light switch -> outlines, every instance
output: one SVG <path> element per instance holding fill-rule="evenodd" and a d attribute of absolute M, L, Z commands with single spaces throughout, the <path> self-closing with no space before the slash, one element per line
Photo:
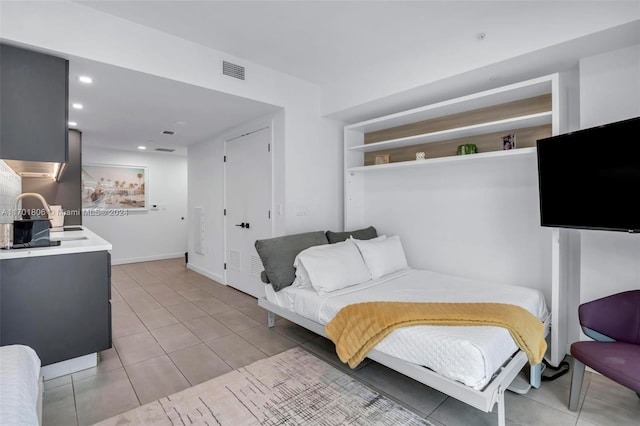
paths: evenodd
<path fill-rule="evenodd" d="M 306 207 L 302 206 L 298 206 L 296 207 L 295 208 L 295 212 L 296 216 L 304 216 L 308 215 L 308 211 Z"/>

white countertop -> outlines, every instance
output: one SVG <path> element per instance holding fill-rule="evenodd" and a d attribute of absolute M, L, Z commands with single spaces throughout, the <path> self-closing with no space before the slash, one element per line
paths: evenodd
<path fill-rule="evenodd" d="M 109 251 L 113 248 L 110 243 L 85 227 L 73 225 L 68 227 L 78 227 L 83 229 L 78 231 L 54 231 L 50 232 L 50 241 L 61 241 L 61 245 L 57 246 L 32 248 L 26 248 L 10 250 L 0 250 L 0 260 L 42 256 L 79 253 L 97 251 Z"/>

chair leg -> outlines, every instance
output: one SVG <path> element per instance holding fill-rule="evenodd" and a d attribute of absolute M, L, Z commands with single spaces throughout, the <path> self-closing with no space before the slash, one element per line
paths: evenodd
<path fill-rule="evenodd" d="M 569 411 L 577 411 L 583 380 L 585 368 L 585 364 L 581 362 L 574 358 L 571 385 L 570 392 Z"/>

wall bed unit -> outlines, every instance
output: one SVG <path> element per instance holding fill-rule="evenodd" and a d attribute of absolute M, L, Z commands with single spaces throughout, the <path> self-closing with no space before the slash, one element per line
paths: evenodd
<path fill-rule="evenodd" d="M 439 170 L 440 175 L 450 176 L 464 169 L 485 170 L 492 168 L 497 175 L 521 164 L 536 163 L 536 140 L 568 131 L 568 114 L 566 108 L 571 75 L 556 73 L 500 87 L 349 125 L 344 128 L 344 229 L 356 229 L 373 224 L 386 232 L 403 235 L 405 243 L 419 233 L 418 214 L 395 221 L 390 205 L 405 196 L 406 206 L 413 208 L 412 200 L 406 198 L 416 194 L 400 194 L 404 185 L 419 185 L 409 179 L 422 179 L 429 170 Z M 550 276 L 543 276 L 542 281 L 551 283 L 549 306 L 554 320 L 551 325 L 548 360 L 552 366 L 558 366 L 568 351 L 567 323 L 568 318 L 567 295 L 570 280 L 569 259 L 576 243 L 575 237 L 569 230 L 553 229 L 548 243 L 550 259 L 543 260 L 550 270 Z M 456 155 L 457 146 L 462 144 L 475 144 L 480 152 L 470 155 Z M 501 137 L 508 134 L 516 134 L 516 149 L 502 150 Z M 375 155 L 389 155 L 389 163 L 375 164 Z M 426 160 L 416 160 L 416 152 L 425 152 Z M 541 232 L 538 219 L 534 218 L 534 232 Z M 414 243 L 409 249 L 416 249 L 418 243 Z M 432 186 L 438 186 L 437 182 L 428 182 Z"/>

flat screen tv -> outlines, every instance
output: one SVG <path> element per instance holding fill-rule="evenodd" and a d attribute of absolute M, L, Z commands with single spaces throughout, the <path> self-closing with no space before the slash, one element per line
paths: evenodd
<path fill-rule="evenodd" d="M 640 232 L 640 117 L 626 120 L 537 140 L 538 177 L 541 225 L 547 227 L 556 227 L 630 232 Z"/>

